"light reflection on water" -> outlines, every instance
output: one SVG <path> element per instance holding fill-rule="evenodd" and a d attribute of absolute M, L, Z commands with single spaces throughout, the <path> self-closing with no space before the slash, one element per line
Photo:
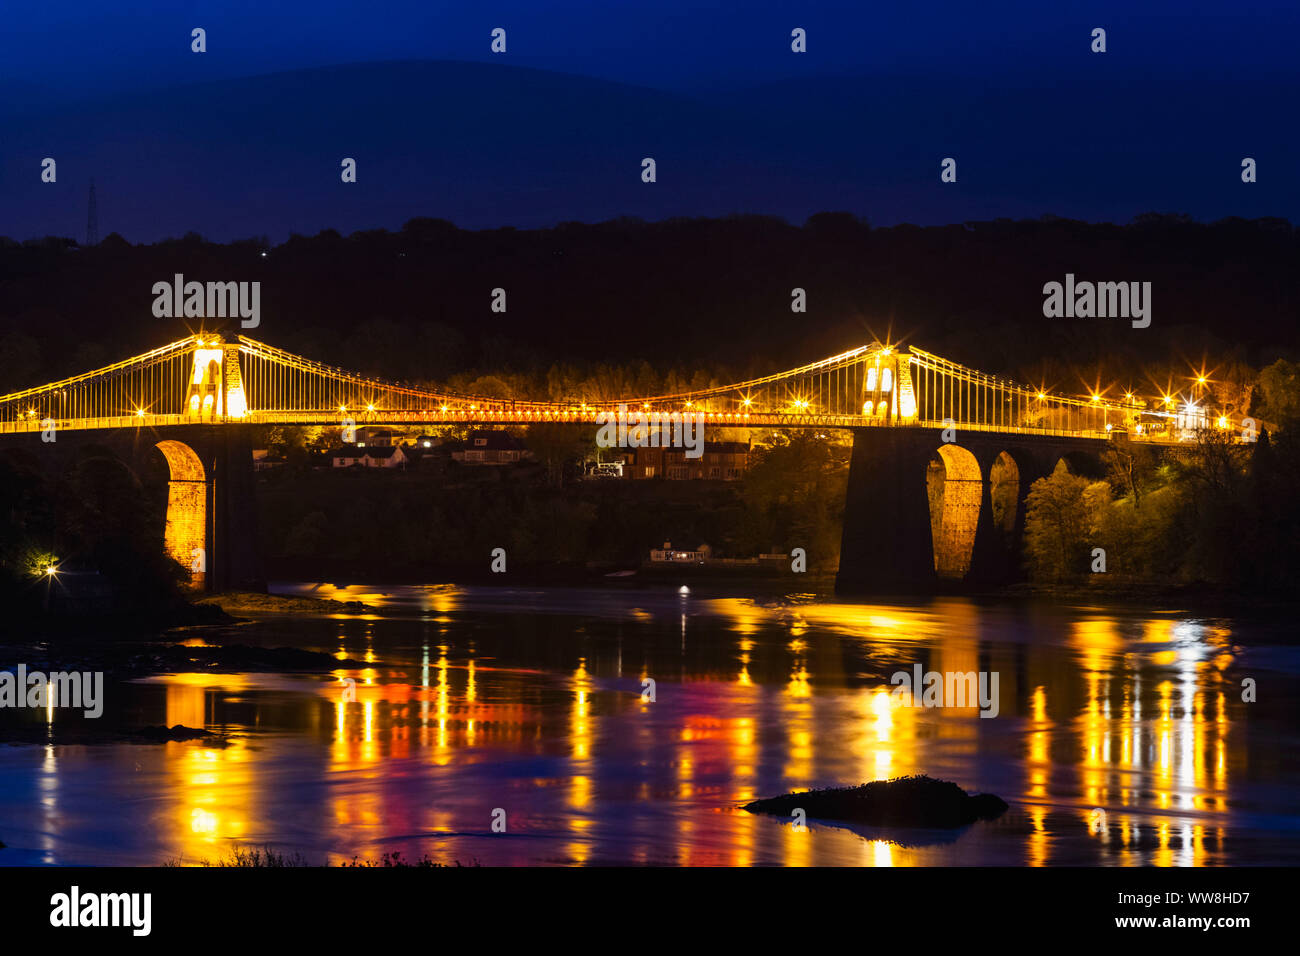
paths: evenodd
<path fill-rule="evenodd" d="M 1260 625 L 1163 615 L 936 600 L 912 606 L 840 602 L 801 595 L 766 602 L 669 590 L 435 588 L 321 588 L 314 595 L 384 604 L 394 616 L 283 617 L 205 635 L 208 640 L 316 649 L 368 665 L 328 675 L 180 674 L 112 687 L 108 714 L 122 726 L 177 723 L 235 734 L 228 747 L 194 743 L 0 747 L 1 863 L 140 863 L 217 858 L 233 844 L 270 844 L 321 861 L 400 852 L 491 864 L 613 862 L 696 865 L 1211 864 L 1295 862 L 1300 858 L 1300 822 L 1295 814 L 1294 715 L 1274 704 L 1298 690 L 1294 654 Z M 1013 808 L 1004 818 L 955 833 L 853 830 L 814 823 L 810 832 L 735 809 L 754 797 L 922 772 L 1001 795 Z M 976 706 L 926 709 L 895 706 L 888 677 L 917 663 L 928 671 L 997 671 L 1000 716 L 981 720 Z M 1240 701 L 1243 675 L 1269 686 L 1260 704 Z M 495 810 L 506 811 L 507 832 L 491 831 Z M 646 679 L 655 681 L 655 702 L 642 699 Z"/>

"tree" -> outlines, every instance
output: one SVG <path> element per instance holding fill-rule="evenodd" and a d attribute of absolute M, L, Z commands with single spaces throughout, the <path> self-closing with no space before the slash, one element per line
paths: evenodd
<path fill-rule="evenodd" d="M 284 548 L 286 554 L 293 556 L 309 556 L 322 554 L 326 549 L 330 535 L 330 523 L 328 518 L 322 511 L 311 511 L 290 532 Z"/>
<path fill-rule="evenodd" d="M 1104 482 L 1093 482 L 1071 474 L 1061 465 L 1051 475 L 1034 482 L 1027 497 L 1025 525 L 1026 557 L 1032 577 L 1043 580 L 1063 581 L 1083 573 L 1088 567 L 1100 510 L 1109 500 L 1109 486 Z"/>
<path fill-rule="evenodd" d="M 41 369 L 41 346 L 36 340 L 20 331 L 15 330 L 0 338 L 0 394 L 38 382 Z"/>
<path fill-rule="evenodd" d="M 1141 506 L 1141 497 L 1155 478 L 1158 457 L 1154 449 L 1147 445 L 1136 444 L 1125 439 L 1114 439 L 1103 457 L 1107 465 L 1112 483 L 1124 493 L 1132 496 L 1135 509 Z"/>
<path fill-rule="evenodd" d="M 769 445 L 755 447 L 741 493 L 745 512 L 739 545 L 745 552 L 766 551 L 775 546 L 783 550 L 801 546 L 808 553 L 810 566 L 819 569 L 833 568 L 838 563 L 844 498 L 848 471 L 848 448 L 827 435 L 818 435 L 801 430 L 779 438 Z"/>
<path fill-rule="evenodd" d="M 574 459 L 582 459 L 594 449 L 594 434 L 591 428 L 583 425 L 560 423 L 538 423 L 528 426 L 526 440 L 528 448 L 534 455 L 537 461 L 545 466 L 548 484 L 555 486 L 561 483 L 565 464 Z"/>
<path fill-rule="evenodd" d="M 1261 395 L 1260 414 L 1268 421 L 1286 428 L 1300 420 L 1300 364 L 1280 359 L 1262 370 L 1259 377 L 1259 391 Z"/>

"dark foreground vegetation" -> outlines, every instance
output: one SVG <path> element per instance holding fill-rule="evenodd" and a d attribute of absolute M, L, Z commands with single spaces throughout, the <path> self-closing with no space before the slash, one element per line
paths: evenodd
<path fill-rule="evenodd" d="M 305 458 L 266 476 L 259 486 L 260 524 L 267 561 L 284 566 L 349 567 L 377 575 L 417 573 L 422 569 L 486 568 L 494 548 L 505 548 L 509 570 L 541 565 L 636 567 L 667 540 L 684 549 L 708 544 L 719 557 L 751 557 L 760 553 L 805 548 L 810 572 L 837 567 L 849 449 L 845 435 L 818 436 L 797 430 L 788 435 L 764 435 L 751 454 L 749 470 L 743 481 L 590 480 L 560 479 L 547 461 L 498 467 L 450 463 L 440 468 L 419 467 L 404 472 L 313 468 Z M 570 455 L 595 455 L 594 430 L 574 426 Z"/>
<path fill-rule="evenodd" d="M 169 867 L 192 865 L 204 867 L 218 867 L 263 869 L 300 868 L 330 865 L 313 863 L 300 853 L 279 851 L 269 846 L 258 847 L 243 847 L 237 845 L 215 861 L 206 860 L 188 861 L 178 858 L 169 859 L 163 865 Z M 361 858 L 356 856 L 338 865 L 347 868 L 450 868 L 477 867 L 481 865 L 476 859 L 466 864 L 458 860 L 447 863 L 436 861 L 426 854 L 416 860 L 409 860 L 399 851 L 392 851 L 375 858 Z"/>
<path fill-rule="evenodd" d="M 751 812 L 789 817 L 801 809 L 807 818 L 850 822 L 874 826 L 953 828 L 968 825 L 978 820 L 995 819 L 1008 809 L 1008 805 L 996 795 L 982 793 L 971 795 L 954 783 L 936 780 L 925 775 L 915 775 L 883 781 L 876 781 L 855 787 L 813 790 L 753 801 L 741 808 Z"/>
<path fill-rule="evenodd" d="M 0 602 L 6 610 L 0 633 L 27 631 L 31 620 L 66 611 L 94 616 L 101 631 L 167 624 L 215 624 L 230 620 L 216 608 L 192 608 L 180 590 L 187 573 L 162 550 L 167 485 L 140 474 L 109 450 L 90 448 L 69 470 L 50 463 L 19 438 L 0 441 Z"/>
<path fill-rule="evenodd" d="M 1060 470 L 1032 485 L 1026 506 L 1025 559 L 1032 579 L 1043 585 L 1084 582 L 1107 591 L 1149 585 L 1206 588 L 1250 598 L 1295 596 L 1295 582 L 1300 578 L 1300 365 L 1278 360 L 1260 375 L 1253 404 L 1257 415 L 1274 425 L 1251 444 L 1238 443 L 1234 432 L 1214 428 L 1199 433 L 1197 440 L 1171 450 L 1118 441 L 1104 458 L 1109 472 L 1101 479 Z"/>

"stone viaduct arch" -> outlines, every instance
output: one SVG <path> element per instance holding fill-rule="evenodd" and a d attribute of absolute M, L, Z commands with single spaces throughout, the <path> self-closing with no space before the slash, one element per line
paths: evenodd
<path fill-rule="evenodd" d="M 1063 457 L 1071 467 L 1098 472 L 1105 439 L 1051 438 L 959 429 L 955 442 L 942 441 L 943 430 L 926 428 L 888 430 L 856 428 L 845 506 L 840 565 L 836 587 L 840 593 L 898 593 L 998 586 L 1019 578 L 1026 497 L 1034 481 L 1050 474 Z"/>
<path fill-rule="evenodd" d="M 191 585 L 201 589 L 206 582 L 208 507 L 208 484 L 206 470 L 199 456 L 189 445 L 174 439 L 164 439 L 154 445 L 162 454 L 167 464 L 169 473 L 164 540 L 164 548 L 168 555 L 191 572 Z"/>

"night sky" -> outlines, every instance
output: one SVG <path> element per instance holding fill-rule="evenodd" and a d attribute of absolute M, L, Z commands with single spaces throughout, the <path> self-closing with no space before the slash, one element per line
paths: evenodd
<path fill-rule="evenodd" d="M 7 4 L 0 13 L 0 235 L 23 239 L 49 234 L 85 239 L 87 184 L 96 179 L 101 236 L 114 231 L 137 243 L 196 231 L 212 239 L 399 226 L 413 216 L 443 217 L 465 227 L 541 227 L 569 220 L 765 213 L 799 222 L 817 210 L 846 209 L 881 225 L 1056 215 L 1123 222 L 1144 211 L 1179 212 L 1206 221 L 1228 216 L 1300 218 L 1297 50 L 1300 10 L 1294 2 L 1042 4 L 697 3 L 671 0 L 651 4 L 358 2 L 284 3 L 244 0 L 189 4 L 158 1 L 120 4 Z M 338 165 L 345 155 L 358 161 L 358 183 L 341 184 Z M 58 160 L 58 182 L 41 183 L 40 163 L 46 155 Z M 658 182 L 641 183 L 640 162 L 647 155 L 658 161 Z M 190 53 L 190 29 L 206 28 L 208 53 Z M 1241 158 L 1258 160 L 1258 183 L 1241 183 Z M 958 182 L 940 183 L 940 160 L 957 159 Z M 507 29 L 507 53 L 488 51 L 493 27 Z M 808 53 L 790 52 L 792 28 L 807 29 Z M 1107 29 L 1107 53 L 1090 52 L 1092 28 Z"/>

